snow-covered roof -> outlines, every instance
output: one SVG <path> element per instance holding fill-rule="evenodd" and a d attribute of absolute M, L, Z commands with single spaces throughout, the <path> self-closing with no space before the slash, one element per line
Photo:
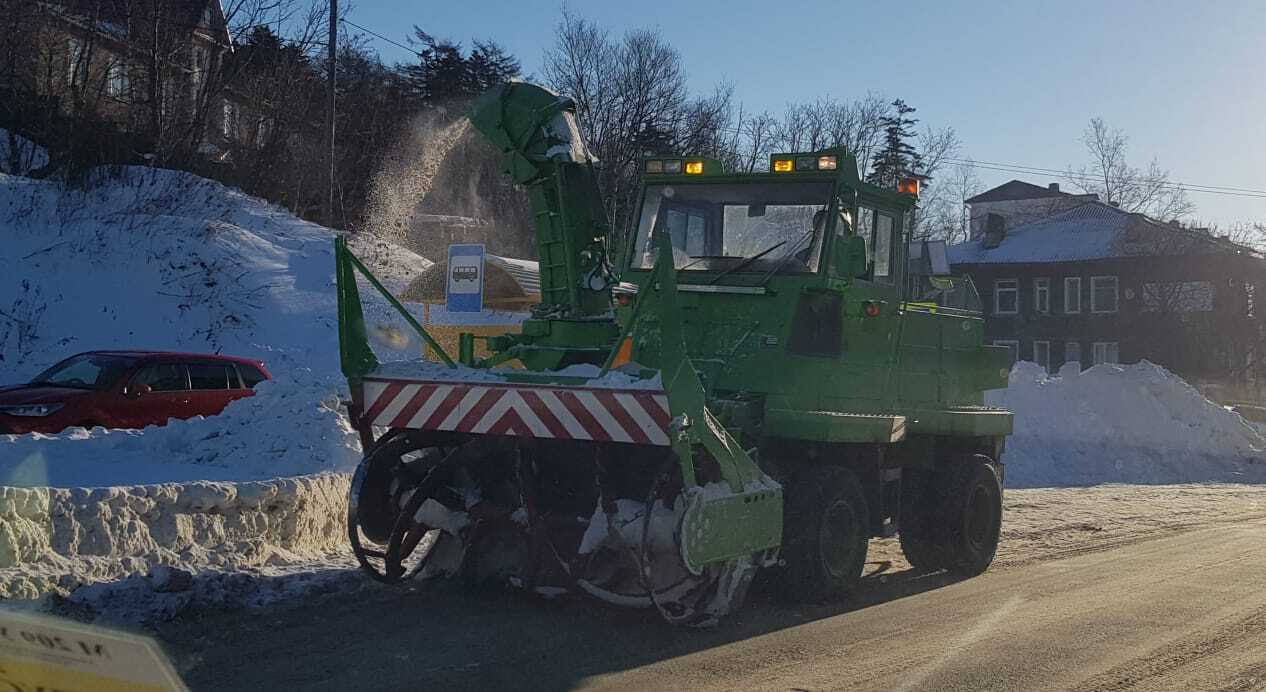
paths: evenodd
<path fill-rule="evenodd" d="M 1050 263 L 1092 260 L 1134 255 L 1181 254 L 1210 250 L 1225 245 L 1224 250 L 1238 251 L 1247 249 L 1196 231 L 1162 223 L 1141 214 L 1131 213 L 1100 202 L 1089 202 L 1065 212 L 1007 229 L 1002 242 L 993 248 L 986 248 L 983 237 L 948 247 L 950 264 Z"/>
<path fill-rule="evenodd" d="M 1053 188 L 1040 186 L 1018 180 L 1012 180 L 963 201 L 969 204 L 983 202 L 1007 201 L 1071 196 L 1059 190 L 1057 185 Z"/>

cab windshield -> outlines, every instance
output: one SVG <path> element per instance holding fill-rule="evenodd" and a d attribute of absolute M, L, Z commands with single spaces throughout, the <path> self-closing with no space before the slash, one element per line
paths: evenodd
<path fill-rule="evenodd" d="M 645 269 L 653 267 L 657 255 L 652 242 L 654 230 L 663 230 L 671 237 L 675 268 L 687 271 L 725 271 L 740 266 L 747 271 L 789 273 L 816 272 L 832 185 L 828 182 L 788 182 L 784 183 L 651 185 L 646 188 L 638 222 L 632 267 Z"/>
<path fill-rule="evenodd" d="M 30 384 L 81 389 L 106 390 L 113 386 L 124 373 L 135 363 L 136 359 L 122 356 L 99 354 L 83 354 L 61 361 L 38 375 Z"/>

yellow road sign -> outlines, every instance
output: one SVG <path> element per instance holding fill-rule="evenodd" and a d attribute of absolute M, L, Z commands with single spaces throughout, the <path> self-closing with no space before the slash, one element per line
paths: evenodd
<path fill-rule="evenodd" d="M 0 610 L 0 689 L 21 691 L 70 692 L 90 691 L 99 692 L 162 692 L 187 690 L 171 665 L 154 641 L 146 637 L 50 617 Z"/>

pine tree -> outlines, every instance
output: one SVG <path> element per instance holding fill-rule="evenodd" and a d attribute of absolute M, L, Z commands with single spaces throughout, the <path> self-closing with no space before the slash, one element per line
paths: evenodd
<path fill-rule="evenodd" d="M 900 179 L 912 175 L 917 175 L 921 166 L 921 156 L 909 140 L 917 136 L 912 128 L 919 120 L 909 117 L 916 109 L 907 105 L 903 100 L 899 99 L 892 103 L 893 110 L 882 119 L 885 134 L 883 148 L 874 154 L 871 171 L 867 177 L 867 181 L 878 186 L 895 189 Z"/>
<path fill-rule="evenodd" d="M 432 101 L 475 96 L 492 86 L 517 76 L 521 69 L 518 61 L 494 42 L 475 41 L 473 50 L 465 55 L 460 44 L 434 37 L 415 26 L 413 43 L 421 46 L 417 63 L 404 66 L 399 69 L 413 101 Z"/>

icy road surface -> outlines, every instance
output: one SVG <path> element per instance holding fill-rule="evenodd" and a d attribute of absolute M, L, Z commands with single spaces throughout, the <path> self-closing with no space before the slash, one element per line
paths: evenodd
<path fill-rule="evenodd" d="M 1266 486 L 1214 485 L 1206 486 L 1116 486 L 1008 491 L 1004 542 L 993 570 L 966 582 L 911 572 L 892 541 L 874 541 L 865 581 L 853 599 L 842 604 L 788 606 L 758 597 L 714 631 L 679 630 L 639 613 L 615 612 L 581 600 L 541 603 L 515 593 L 468 592 L 453 584 L 415 588 L 352 587 L 285 605 L 227 611 L 191 611 L 159 627 L 159 636 L 192 689 L 534 689 L 790 689 L 965 690 L 992 689 L 1260 689 L 1266 672 L 1266 592 L 1260 588 L 1266 557 Z"/>

